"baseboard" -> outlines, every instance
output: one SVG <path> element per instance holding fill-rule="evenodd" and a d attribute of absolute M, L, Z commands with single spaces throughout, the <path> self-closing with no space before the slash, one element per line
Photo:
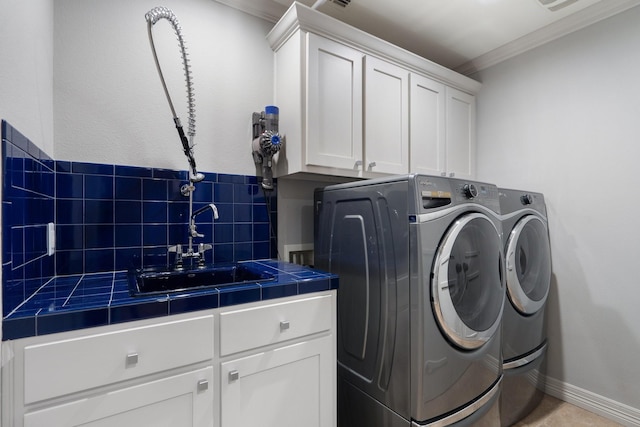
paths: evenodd
<path fill-rule="evenodd" d="M 586 390 L 547 376 L 545 392 L 549 395 L 557 398 L 626 426 L 640 426 L 640 409 L 634 408 Z"/>

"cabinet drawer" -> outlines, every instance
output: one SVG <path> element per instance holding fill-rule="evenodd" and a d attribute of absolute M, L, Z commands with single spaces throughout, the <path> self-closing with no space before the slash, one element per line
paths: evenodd
<path fill-rule="evenodd" d="M 332 295 L 325 295 L 305 299 L 225 312 L 220 314 L 220 351 L 223 356 L 316 333 L 332 329 L 332 306 L 331 301 Z"/>
<path fill-rule="evenodd" d="M 24 351 L 25 387 L 25 405 L 43 400 L 183 366 L 207 360 L 213 359 L 213 340 L 214 336 L 213 315 L 190 319 L 180 320 L 153 325 L 69 339 L 26 347 Z"/>

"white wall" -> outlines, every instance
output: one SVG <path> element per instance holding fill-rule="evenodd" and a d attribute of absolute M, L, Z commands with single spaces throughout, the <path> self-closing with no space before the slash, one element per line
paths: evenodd
<path fill-rule="evenodd" d="M 256 170 L 251 157 L 251 113 L 273 102 L 273 54 L 265 39 L 272 24 L 210 0 L 166 0 L 159 3 L 155 0 L 55 0 L 54 106 L 55 118 L 55 157 L 59 159 L 181 169 L 186 169 L 187 164 L 152 57 L 144 14 L 152 8 L 161 5 L 172 9 L 181 24 L 192 67 L 196 105 L 196 158 L 199 170 L 252 175 Z M 177 40 L 169 22 L 164 19 L 153 25 L 153 35 L 161 65 L 174 105 L 186 131 L 187 127 L 186 91 Z"/>
<path fill-rule="evenodd" d="M 0 0 L 0 118 L 5 120 L 39 145 L 48 155 L 53 156 L 53 93 L 52 89 L 53 73 L 53 0 Z"/>
<path fill-rule="evenodd" d="M 35 0 L 27 2 L 20 0 L 0 0 L 0 119 L 4 119 L 28 137 L 40 141 L 40 146 L 48 155 L 53 155 L 53 98 L 52 91 L 53 69 L 53 0 Z M 0 315 L 0 341 L 2 337 L 2 320 Z M 2 292 L 0 292 L 0 307 L 2 304 Z M 0 162 L 0 174 L 3 174 L 2 167 Z M 3 231 L 0 226 L 0 240 Z M 3 276 L 0 270 L 0 283 Z M 0 214 L 0 224 L 3 220 Z"/>
<path fill-rule="evenodd" d="M 544 192 L 548 207 L 553 263 L 553 285 L 549 307 L 549 377 L 640 410 L 640 370 L 637 363 L 640 350 L 640 284 L 636 271 L 639 251 L 638 213 L 640 209 L 638 162 L 640 155 L 640 6 L 486 70 L 474 76 L 484 84 L 478 98 L 478 178 L 504 186 Z"/>

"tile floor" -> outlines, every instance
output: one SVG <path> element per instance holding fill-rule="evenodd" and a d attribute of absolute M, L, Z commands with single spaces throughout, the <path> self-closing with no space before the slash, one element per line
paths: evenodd
<path fill-rule="evenodd" d="M 620 426 L 620 424 L 602 417 L 573 405 L 550 396 L 546 394 L 539 406 L 528 416 L 523 420 L 514 425 L 517 427 L 562 427 L 566 426 L 577 427 L 613 427 Z"/>

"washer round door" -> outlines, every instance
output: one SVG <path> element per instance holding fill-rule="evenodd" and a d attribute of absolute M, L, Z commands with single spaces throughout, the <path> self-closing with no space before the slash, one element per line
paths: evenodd
<path fill-rule="evenodd" d="M 497 333 L 501 320 L 505 294 L 502 242 L 499 232 L 493 222 L 485 215 L 478 213 L 470 213 L 459 218 L 450 226 L 437 251 L 433 269 L 432 292 L 434 311 L 439 324 L 446 337 L 462 349 L 472 350 L 480 347 Z"/>
<path fill-rule="evenodd" d="M 519 312 L 525 315 L 532 315 L 542 308 L 546 300 L 549 291 L 551 278 L 551 264 L 550 243 L 546 224 L 538 217 L 534 215 L 527 215 L 519 220 L 511 231 L 507 244 L 506 255 L 506 271 L 507 291 L 510 301 Z"/>

